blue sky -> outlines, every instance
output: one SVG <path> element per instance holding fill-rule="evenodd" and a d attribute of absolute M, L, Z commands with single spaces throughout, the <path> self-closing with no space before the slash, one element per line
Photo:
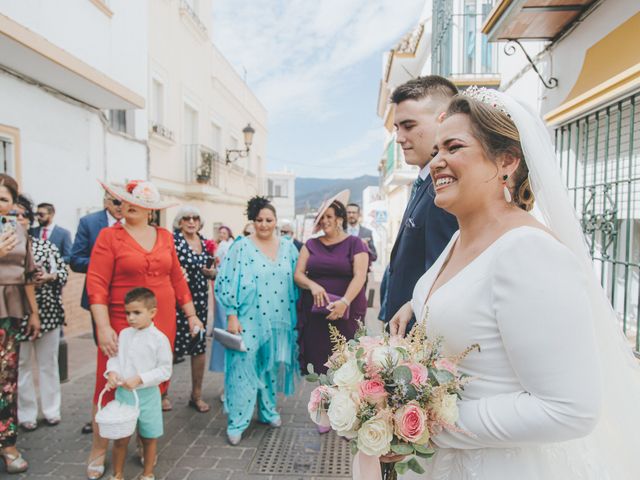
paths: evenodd
<path fill-rule="evenodd" d="M 248 84 L 269 111 L 268 171 L 281 170 L 286 167 L 301 177 L 348 178 L 366 174 L 377 175 L 377 165 L 383 149 L 383 135 L 380 118 L 376 114 L 376 105 L 382 70 L 382 53 L 392 48 L 403 35 L 418 23 L 424 0 L 253 0 L 249 2 L 234 0 L 213 0 L 213 41 L 242 75 L 246 72 Z"/>

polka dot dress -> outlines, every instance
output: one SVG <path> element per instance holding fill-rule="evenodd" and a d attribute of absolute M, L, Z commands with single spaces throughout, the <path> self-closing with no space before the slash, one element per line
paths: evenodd
<path fill-rule="evenodd" d="M 47 240 L 43 240 L 32 237 L 31 242 L 34 262 L 42 268 L 46 273 L 56 273 L 56 280 L 43 284 L 35 289 L 37 302 L 41 324 L 41 333 L 47 332 L 59 327 L 64 324 L 65 318 L 65 314 L 62 299 L 62 288 L 66 284 L 68 276 L 67 266 L 60 254 L 56 246 Z M 22 322 L 22 331 L 26 331 L 27 319 Z"/>
<path fill-rule="evenodd" d="M 211 258 L 205 248 L 204 240 L 201 236 L 202 253 L 198 253 L 192 250 L 184 236 L 180 231 L 175 231 L 174 238 L 177 255 L 181 265 L 187 272 L 188 282 L 197 316 L 206 327 L 208 312 L 208 289 L 209 281 L 202 272 L 202 268 L 207 266 L 207 261 Z M 179 309 L 177 313 L 177 332 L 175 342 L 175 355 L 179 356 L 204 354 L 206 350 L 206 340 L 204 335 L 193 338 L 190 334 L 188 322 L 183 312 Z"/>

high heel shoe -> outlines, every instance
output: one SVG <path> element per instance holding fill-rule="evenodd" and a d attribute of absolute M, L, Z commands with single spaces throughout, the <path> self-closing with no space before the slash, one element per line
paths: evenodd
<path fill-rule="evenodd" d="M 7 473 L 12 474 L 21 473 L 26 472 L 29 466 L 26 460 L 23 458 L 21 453 L 15 454 L 6 453 L 2 453 L 0 456 L 3 460 L 5 464 L 5 468 Z"/>
<path fill-rule="evenodd" d="M 86 475 L 88 480 L 98 480 L 104 475 L 105 471 L 105 466 L 106 452 L 92 459 L 88 462 L 86 471 Z M 96 463 L 102 459 L 102 463 L 98 464 Z"/>

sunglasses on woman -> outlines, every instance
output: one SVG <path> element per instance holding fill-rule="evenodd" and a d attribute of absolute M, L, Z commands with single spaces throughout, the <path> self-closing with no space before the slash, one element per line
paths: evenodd
<path fill-rule="evenodd" d="M 200 221 L 200 217 L 195 215 L 191 216 L 184 216 L 183 215 L 182 220 L 186 222 L 193 221 L 195 222 Z"/>

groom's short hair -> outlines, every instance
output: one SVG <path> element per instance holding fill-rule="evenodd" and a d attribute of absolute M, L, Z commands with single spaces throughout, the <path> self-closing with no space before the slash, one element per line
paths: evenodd
<path fill-rule="evenodd" d="M 453 97 L 458 93 L 458 89 L 451 81 L 441 76 L 435 75 L 426 75 L 411 80 L 395 88 L 390 99 L 391 103 L 398 104 L 406 100 L 420 100 L 431 95 L 436 95 L 447 99 Z"/>

